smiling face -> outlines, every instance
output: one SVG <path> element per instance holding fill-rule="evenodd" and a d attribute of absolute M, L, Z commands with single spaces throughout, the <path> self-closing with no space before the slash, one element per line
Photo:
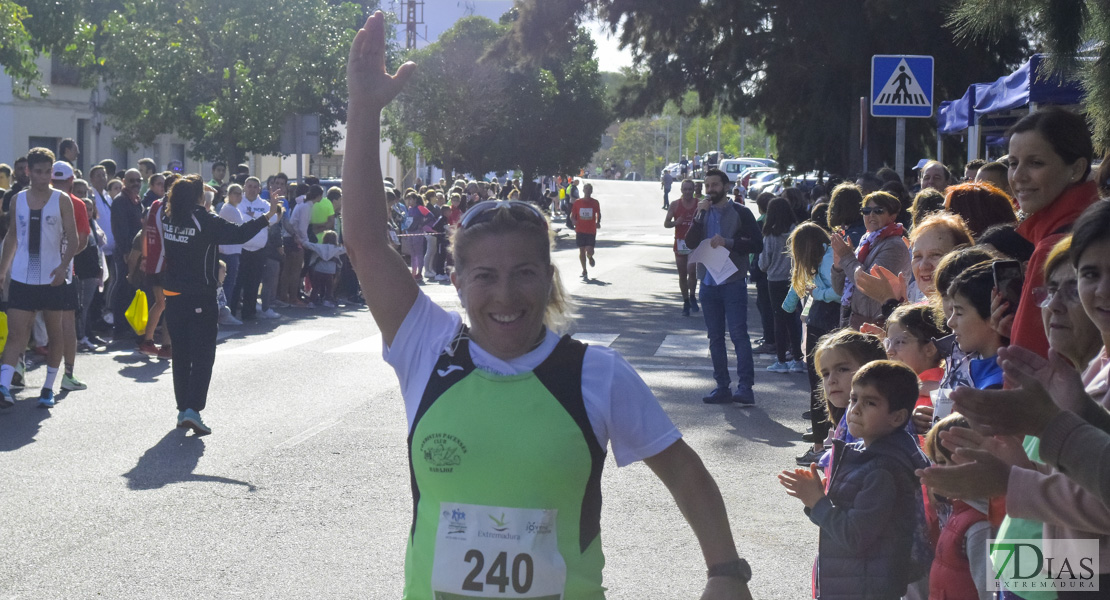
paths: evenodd
<path fill-rule="evenodd" d="M 527 353 L 543 337 L 545 313 L 552 293 L 554 269 L 536 240 L 523 233 L 512 233 L 501 235 L 487 235 L 468 244 L 466 257 L 460 257 L 461 271 L 451 274 L 470 321 L 471 337 L 476 343 L 492 355 L 502 359 L 511 359 Z"/>
<path fill-rule="evenodd" d="M 838 348 L 830 348 L 821 352 L 820 359 L 820 375 L 822 379 L 822 388 L 826 397 L 831 404 L 839 408 L 844 408 L 848 406 L 852 379 L 855 373 L 860 369 L 861 365 L 850 353 Z"/>
<path fill-rule="evenodd" d="M 1078 265 L 1078 288 L 1080 300 L 1086 313 L 1101 333 L 1104 344 L 1110 339 L 1110 240 L 1104 239 L 1087 247 L 1081 256 Z"/>
<path fill-rule="evenodd" d="M 1051 296 L 1041 308 L 1042 318 L 1048 340 L 1051 348 L 1078 365 L 1085 365 L 1097 352 L 1102 343 L 1098 329 L 1087 314 L 1079 300 L 1077 287 L 1078 283 L 1076 269 L 1069 263 L 1062 263 L 1046 278 L 1045 287 Z"/>
<path fill-rule="evenodd" d="M 943 257 L 955 247 L 954 237 L 948 228 L 936 226 L 919 233 L 915 238 L 911 260 L 911 269 L 920 291 L 927 296 L 932 297 L 936 294 L 934 275 L 937 266 Z"/>
<path fill-rule="evenodd" d="M 1027 215 L 1035 213 L 1049 206 L 1070 185 L 1079 181 L 1087 166 L 1086 159 L 1081 158 L 1068 165 L 1061 156 L 1057 154 L 1050 143 L 1037 131 L 1031 130 L 1014 134 L 1010 139 L 1008 162 L 1008 181 L 1014 196 L 1020 207 Z"/>
<path fill-rule="evenodd" d="M 863 440 L 865 447 L 870 446 L 872 442 L 892 432 L 905 422 L 904 410 L 890 412 L 888 400 L 875 386 L 859 384 L 852 386 L 849 404 L 846 413 L 846 419 L 849 433 L 856 438 Z"/>
<path fill-rule="evenodd" d="M 863 219 L 867 232 L 873 232 L 879 230 L 894 222 L 897 216 L 891 213 L 873 201 L 868 201 L 864 207 L 871 210 L 870 214 L 863 215 Z"/>

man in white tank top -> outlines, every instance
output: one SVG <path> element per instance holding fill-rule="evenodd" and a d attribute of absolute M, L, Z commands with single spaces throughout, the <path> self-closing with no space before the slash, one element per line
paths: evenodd
<path fill-rule="evenodd" d="M 34 148 L 27 154 L 31 185 L 14 198 L 10 207 L 9 227 L 0 256 L 0 288 L 7 282 L 9 299 L 7 313 L 9 334 L 0 367 L 0 409 L 15 404 L 10 389 L 16 361 L 28 341 L 36 311 L 42 311 L 50 340 L 47 361 L 47 375 L 37 403 L 46 409 L 55 405 L 53 388 L 62 357 L 62 314 L 66 306 L 65 286 L 73 257 L 78 249 L 78 237 L 70 196 L 50 187 L 52 178 L 65 179 L 65 173 L 54 174 L 54 153 L 42 148 Z"/>

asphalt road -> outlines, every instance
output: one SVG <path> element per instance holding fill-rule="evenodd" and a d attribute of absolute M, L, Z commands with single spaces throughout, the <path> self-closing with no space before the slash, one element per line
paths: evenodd
<path fill-rule="evenodd" d="M 399 598 L 402 586 L 403 556 L 412 508 L 405 448 L 405 418 L 394 373 L 381 360 L 381 342 L 367 310 L 287 310 L 282 320 L 223 330 L 205 419 L 215 433 L 199 439 L 176 429 L 169 364 L 126 352 L 79 354 L 76 372 L 91 388 L 65 395 L 52 411 L 37 409 L 30 398 L 0 413 L 0 598 Z M 699 398 L 714 387 L 701 315 L 684 318 L 657 183 L 596 181 L 603 216 L 592 280 L 582 282 L 572 232 L 562 232 L 555 257 L 577 308 L 576 336 L 617 349 L 635 366 L 719 482 L 740 552 L 752 565 L 755 598 L 806 598 L 818 534 L 797 501 L 787 496 L 774 476 L 804 451 L 802 411 L 807 408 L 806 376 L 766 373 L 770 357 L 756 357 L 757 407 L 705 406 Z M 694 537 L 664 487 L 642 463 L 618 469 L 610 457 L 603 478 L 603 542 L 607 560 L 605 575 L 610 599 L 698 598 L 705 581 L 704 562 Z M 442 305 L 458 310 L 458 299 L 450 285 L 428 285 L 424 290 Z M 760 335 L 752 288 L 750 320 L 753 339 Z M 42 382 L 44 367 L 29 372 L 30 390 Z"/>

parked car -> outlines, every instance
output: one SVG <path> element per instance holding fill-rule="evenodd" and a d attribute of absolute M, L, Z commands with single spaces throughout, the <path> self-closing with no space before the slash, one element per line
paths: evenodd
<path fill-rule="evenodd" d="M 740 158 L 735 159 L 723 159 L 717 167 L 727 174 L 731 183 L 735 183 L 740 177 L 743 172 L 748 169 L 754 167 L 764 167 L 764 165 L 752 159 Z"/>
<path fill-rule="evenodd" d="M 624 180 L 629 181 L 641 181 L 642 179 L 641 175 L 637 172 L 631 171 L 624 176 Z"/>
<path fill-rule="evenodd" d="M 681 164 L 677 163 L 673 163 L 668 165 L 660 172 L 659 177 L 661 181 L 664 172 L 669 171 L 674 179 L 677 180 L 681 177 Z"/>

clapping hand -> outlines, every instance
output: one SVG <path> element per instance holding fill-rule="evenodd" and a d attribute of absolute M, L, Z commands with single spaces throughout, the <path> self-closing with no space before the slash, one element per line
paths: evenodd
<path fill-rule="evenodd" d="M 830 244 L 833 250 L 835 263 L 839 264 L 840 261 L 846 256 L 853 253 L 854 251 L 851 241 L 846 235 L 842 235 L 834 232 L 830 237 Z"/>
<path fill-rule="evenodd" d="M 812 463 L 808 470 L 803 468 L 797 468 L 792 471 L 783 471 L 778 477 L 780 482 L 787 490 L 788 495 L 800 499 L 807 508 L 812 508 L 824 495 L 824 483 L 816 463 Z"/>
<path fill-rule="evenodd" d="M 351 47 L 347 68 L 349 104 L 377 110 L 385 106 L 397 95 L 416 69 L 415 63 L 409 62 L 402 65 L 394 75 L 389 75 L 385 68 L 385 43 L 384 14 L 380 11 L 375 11 L 355 37 Z"/>
<path fill-rule="evenodd" d="M 906 291 L 908 286 L 908 276 L 904 273 L 895 274 L 885 267 L 876 265 L 868 273 L 861 269 L 857 271 L 855 278 L 855 284 L 860 291 L 875 301 L 882 303 L 892 299 L 902 301 L 907 297 Z"/>

